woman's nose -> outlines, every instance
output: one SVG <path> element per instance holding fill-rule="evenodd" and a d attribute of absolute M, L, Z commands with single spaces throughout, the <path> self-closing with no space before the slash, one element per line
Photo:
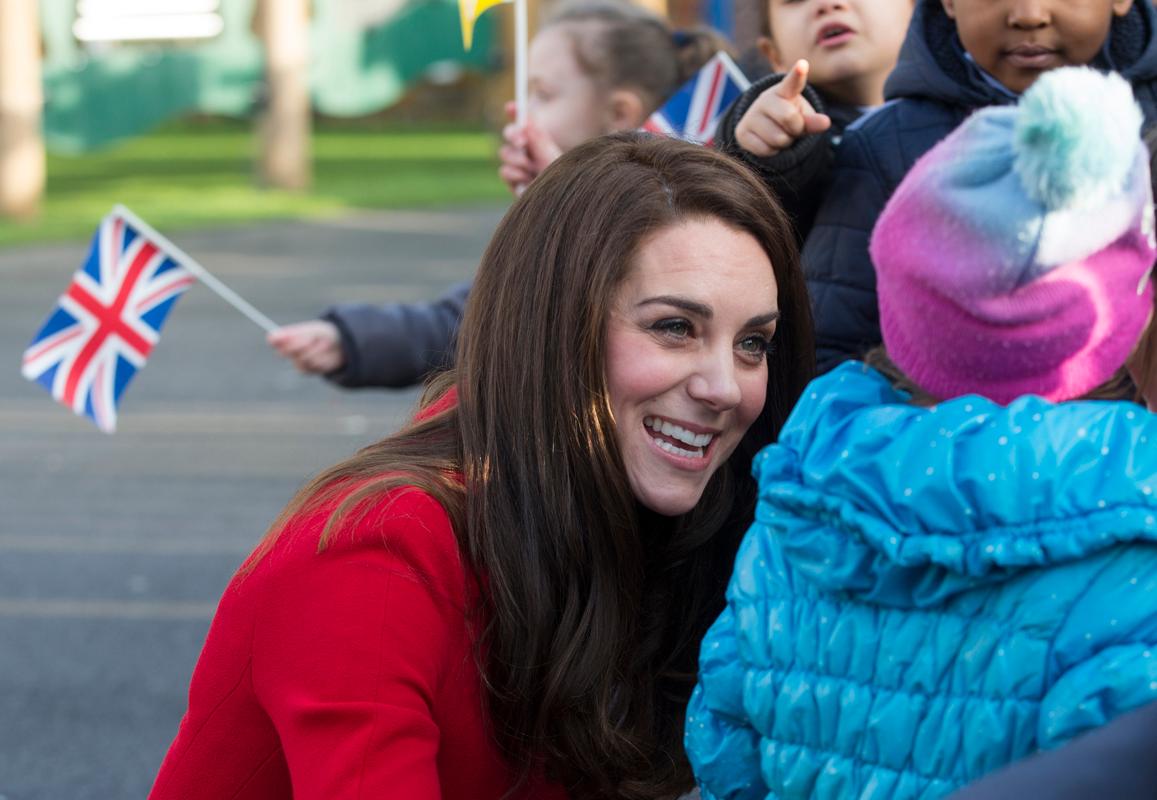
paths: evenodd
<path fill-rule="evenodd" d="M 729 348 L 725 354 L 713 352 L 705 355 L 699 367 L 688 382 L 688 392 L 693 399 L 706 404 L 715 410 L 723 411 L 737 406 L 742 398 L 742 393 L 738 380 L 734 355 Z"/>

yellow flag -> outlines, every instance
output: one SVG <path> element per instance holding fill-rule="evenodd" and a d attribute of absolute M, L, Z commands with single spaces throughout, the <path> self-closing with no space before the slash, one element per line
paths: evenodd
<path fill-rule="evenodd" d="M 473 32 L 476 21 L 487 10 L 492 7 L 512 0 L 458 0 L 460 9 L 463 42 L 465 50 L 470 50 L 472 46 Z"/>

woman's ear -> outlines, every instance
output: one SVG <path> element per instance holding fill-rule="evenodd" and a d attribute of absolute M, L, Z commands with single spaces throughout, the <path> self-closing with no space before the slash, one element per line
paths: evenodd
<path fill-rule="evenodd" d="M 615 132 L 639 129 L 645 121 L 646 108 L 641 97 L 634 91 L 626 89 L 618 89 L 611 92 L 608 102 L 608 132 Z"/>

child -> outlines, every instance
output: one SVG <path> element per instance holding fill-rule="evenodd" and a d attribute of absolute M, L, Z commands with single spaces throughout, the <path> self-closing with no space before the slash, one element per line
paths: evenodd
<path fill-rule="evenodd" d="M 762 6 L 759 45 L 774 73 L 756 82 L 734 103 L 720 123 L 716 138 L 719 148 L 748 162 L 777 193 L 794 220 L 801 241 L 806 235 L 829 182 L 835 148 L 847 127 L 868 109 L 883 104 L 885 79 L 894 67 L 910 19 L 914 0 L 767 0 Z"/>
<path fill-rule="evenodd" d="M 637 129 L 658 106 L 727 43 L 714 32 L 704 29 L 673 31 L 663 18 L 622 0 L 583 0 L 563 6 L 534 37 L 529 54 L 529 123 L 525 128 L 506 126 L 500 175 L 516 194 L 560 153 L 603 133 Z M 420 382 L 429 372 L 448 366 L 471 283 L 465 282 L 451 287 L 443 296 L 430 303 L 373 305 L 345 304 L 328 309 L 321 318 L 283 327 L 268 335 L 269 344 L 303 372 L 319 374 L 344 387 L 404 387 Z"/>
<path fill-rule="evenodd" d="M 848 130 L 839 147 L 831 183 L 805 242 L 804 261 L 816 314 L 818 359 L 821 372 L 828 371 L 843 359 L 861 356 L 881 341 L 875 294 L 875 276 L 867 249 L 869 233 L 888 198 L 916 160 L 978 108 L 1010 104 L 1042 73 L 1057 66 L 1086 64 L 1120 72 L 1132 86 L 1149 124 L 1157 115 L 1157 15 L 1150 0 L 919 0 L 897 65 L 884 90 L 889 103 Z"/>
<path fill-rule="evenodd" d="M 866 366 L 852 362 L 812 383 L 775 444 L 755 459 L 761 489 L 756 519 L 739 551 L 725 609 L 702 643 L 699 683 L 688 711 L 686 746 L 706 798 L 937 798 L 1015 759 L 1062 743 L 1157 698 L 1157 454 L 1157 418 L 1135 403 L 1079 400 L 1122 372 L 1154 309 L 1150 274 L 1157 249 L 1146 155 L 1138 137 L 1143 117 L 1124 78 L 1065 68 L 1041 78 L 1016 107 L 984 109 L 916 164 L 881 216 L 872 238 L 888 371 L 896 385 Z"/>

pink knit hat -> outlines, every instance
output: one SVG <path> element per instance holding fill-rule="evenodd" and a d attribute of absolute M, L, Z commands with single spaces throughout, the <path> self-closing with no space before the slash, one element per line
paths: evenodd
<path fill-rule="evenodd" d="M 1054 401 L 1076 398 L 1108 380 L 1128 359 L 1154 308 L 1149 276 L 1157 251 L 1147 152 L 1139 139 L 1142 118 L 1128 83 L 1116 75 L 1104 75 L 1087 68 L 1063 68 L 1042 75 L 1015 106 L 979 110 L 917 163 L 890 199 L 873 232 L 870 251 L 876 269 L 881 328 L 890 359 L 922 389 L 944 399 L 974 392 L 1004 404 L 1023 394 L 1037 394 Z"/>

